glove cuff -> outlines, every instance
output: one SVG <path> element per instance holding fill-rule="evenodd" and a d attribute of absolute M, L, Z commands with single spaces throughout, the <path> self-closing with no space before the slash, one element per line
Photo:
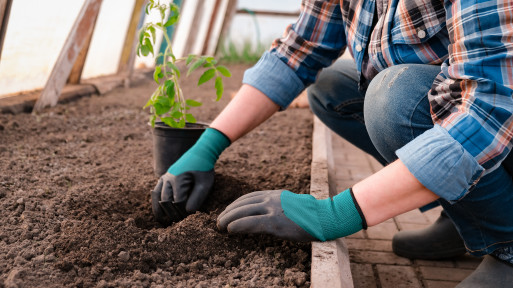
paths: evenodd
<path fill-rule="evenodd" d="M 230 139 L 217 129 L 211 128 L 207 128 L 202 134 L 195 144 L 176 162 L 168 169 L 168 173 L 175 175 L 179 175 L 187 171 L 200 171 L 204 172 L 212 170 L 221 153 L 231 144 Z"/>
<path fill-rule="evenodd" d="M 367 230 L 368 226 L 366 220 L 366 219 L 357 201 L 354 195 L 352 187 L 348 189 L 350 190 L 349 191 L 355 207 L 358 212 L 360 217 L 362 221 L 362 228 L 363 230 Z"/>
<path fill-rule="evenodd" d="M 219 133 L 223 136 L 225 137 L 228 142 L 229 143 L 225 146 L 227 147 L 232 144 L 232 142 L 228 136 L 221 131 L 216 128 L 210 127 L 208 127 L 207 130 L 214 130 Z"/>
<path fill-rule="evenodd" d="M 359 231 L 363 228 L 363 221 L 351 195 L 350 189 L 347 189 L 334 197 L 320 200 L 315 199 L 313 196 L 306 194 L 297 194 L 287 191 L 282 192 L 281 197 L 281 204 L 285 215 L 291 220 L 313 236 L 322 241 L 331 240 L 353 234 Z"/>

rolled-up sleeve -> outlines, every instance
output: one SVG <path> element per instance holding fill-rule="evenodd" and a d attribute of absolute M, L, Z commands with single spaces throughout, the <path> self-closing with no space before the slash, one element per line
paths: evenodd
<path fill-rule="evenodd" d="M 263 93 L 283 109 L 286 109 L 290 104 L 305 88 L 303 83 L 292 69 L 277 57 L 269 52 L 265 52 L 264 54 L 254 67 L 247 70 L 244 75 L 243 82 L 245 84 L 251 85 Z"/>
<path fill-rule="evenodd" d="M 343 53 L 346 42 L 339 0 L 307 0 L 303 0 L 301 6 L 301 12 L 297 22 L 288 26 L 283 36 L 275 40 L 270 50 L 263 55 L 257 64 L 246 72 L 243 79 L 243 83 L 253 86 L 262 92 L 283 109 L 287 107 L 300 92 L 315 81 L 318 74 L 321 69 L 330 65 Z"/>
<path fill-rule="evenodd" d="M 446 130 L 438 125 L 435 125 L 432 129 L 428 130 L 400 149 L 396 151 L 397 155 L 413 175 L 428 189 L 447 201 L 452 202 L 459 200 L 467 194 L 470 188 L 483 173 L 484 169 L 464 147 L 452 137 L 448 134 Z"/>

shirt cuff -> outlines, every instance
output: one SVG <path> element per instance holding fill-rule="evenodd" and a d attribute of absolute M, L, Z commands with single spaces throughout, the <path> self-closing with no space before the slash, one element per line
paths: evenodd
<path fill-rule="evenodd" d="M 483 174 L 484 169 L 475 159 L 471 154 L 467 152 L 459 142 L 452 138 L 448 132 L 439 125 L 435 125 L 433 128 L 428 130 L 410 142 L 400 149 L 396 151 L 396 154 L 414 176 L 429 190 L 451 203 L 455 203 L 462 198 L 468 193 L 470 188 L 474 186 Z"/>
<path fill-rule="evenodd" d="M 263 93 L 275 103 L 280 106 L 282 110 L 286 109 L 290 104 L 305 88 L 304 84 L 302 82 L 292 69 L 277 57 L 269 52 L 265 52 L 256 65 L 247 70 L 244 75 L 243 83 L 250 85 Z"/>

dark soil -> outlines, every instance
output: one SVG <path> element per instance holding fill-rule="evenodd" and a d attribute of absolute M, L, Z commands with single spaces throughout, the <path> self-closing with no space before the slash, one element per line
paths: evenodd
<path fill-rule="evenodd" d="M 308 194 L 310 178 L 312 114 L 306 109 L 292 109 L 278 113 L 263 125 L 233 144 L 223 153 L 216 166 L 216 181 L 214 190 L 202 210 L 169 227 L 162 227 L 153 219 L 150 203 L 150 193 L 157 181 L 152 168 L 152 135 L 147 123 L 148 113 L 140 109 L 155 86 L 149 79 L 130 89 L 118 89 L 106 95 L 88 97 L 49 109 L 39 115 L 23 114 L 14 115 L 0 114 L 0 287 L 236 287 L 268 287 L 272 286 L 305 287 L 310 286 L 310 245 L 293 243 L 266 236 L 228 235 L 217 230 L 215 223 L 218 214 L 232 201 L 243 194 L 258 190 L 285 189 Z M 226 96 L 217 104 L 210 89 L 196 87 L 194 81 L 185 83 L 183 89 L 205 104 L 194 113 L 200 121 L 212 121 L 239 87 L 245 66 L 230 66 L 234 77 L 225 84 Z"/>

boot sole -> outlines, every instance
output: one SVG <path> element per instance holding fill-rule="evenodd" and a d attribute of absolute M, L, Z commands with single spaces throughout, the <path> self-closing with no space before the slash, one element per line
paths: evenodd
<path fill-rule="evenodd" d="M 411 259 L 428 260 L 439 260 L 444 259 L 451 258 L 463 255 L 466 253 L 466 249 L 458 248 L 441 251 L 433 252 L 434 251 L 428 252 L 414 252 L 410 250 L 407 251 L 393 246 L 393 252 L 397 255 L 402 257 Z"/>

